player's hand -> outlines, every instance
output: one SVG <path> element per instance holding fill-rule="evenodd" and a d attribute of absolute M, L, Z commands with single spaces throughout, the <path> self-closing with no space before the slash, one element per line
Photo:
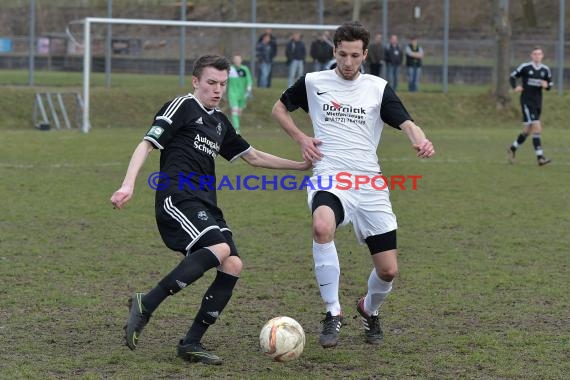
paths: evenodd
<path fill-rule="evenodd" d="M 523 87 L 519 85 L 515 87 L 514 91 L 517 92 L 521 92 L 523 91 Z"/>
<path fill-rule="evenodd" d="M 417 157 L 422 158 L 428 158 L 432 157 L 435 153 L 435 151 L 433 145 L 431 141 L 427 139 L 423 139 L 420 143 L 416 144 L 413 145 L 413 147 L 417 152 Z"/>
<path fill-rule="evenodd" d="M 548 88 L 548 84 L 550 84 L 545 80 L 541 80 L 541 82 L 542 88 L 546 89 Z"/>
<path fill-rule="evenodd" d="M 114 207 L 115 208 L 121 209 L 131 198 L 133 194 L 133 188 L 129 186 L 123 186 L 118 190 L 111 196 L 110 200 Z"/>
<path fill-rule="evenodd" d="M 303 170 L 301 171 L 307 170 L 312 168 L 313 164 L 311 161 L 305 161 L 301 163 L 300 162 L 300 166 L 299 170 Z"/>
<path fill-rule="evenodd" d="M 322 144 L 321 140 L 311 137 L 307 137 L 299 144 L 301 145 L 302 155 L 304 161 L 309 161 L 311 162 L 320 160 L 323 156 L 318 146 Z"/>

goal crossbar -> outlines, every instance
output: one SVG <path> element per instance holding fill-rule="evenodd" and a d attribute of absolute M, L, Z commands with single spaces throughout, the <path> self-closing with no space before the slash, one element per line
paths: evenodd
<path fill-rule="evenodd" d="M 190 21 L 185 21 L 149 19 L 109 18 L 88 17 L 71 23 L 83 23 L 84 27 L 84 44 L 83 48 L 84 52 L 83 63 L 83 95 L 84 105 L 81 131 L 87 133 L 90 129 L 90 99 L 89 95 L 90 83 L 91 61 L 91 42 L 90 38 L 91 30 L 91 24 L 107 24 L 142 25 L 190 27 L 236 28 L 251 29 L 269 29 L 316 30 L 335 30 L 339 25 L 298 24 L 262 23 L 230 22 Z"/>

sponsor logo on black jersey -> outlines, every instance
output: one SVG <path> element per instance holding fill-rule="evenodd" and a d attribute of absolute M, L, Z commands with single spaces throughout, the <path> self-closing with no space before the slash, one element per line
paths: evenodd
<path fill-rule="evenodd" d="M 147 135 L 158 139 L 164 131 L 165 130 L 161 127 L 157 126 L 152 126 L 150 130 L 148 131 Z"/>
<path fill-rule="evenodd" d="M 200 134 L 196 134 L 194 141 L 194 148 L 200 151 L 210 155 L 214 158 L 216 158 L 218 154 L 220 147 L 218 143 L 209 139 L 209 138 L 205 136 L 201 136 Z"/>

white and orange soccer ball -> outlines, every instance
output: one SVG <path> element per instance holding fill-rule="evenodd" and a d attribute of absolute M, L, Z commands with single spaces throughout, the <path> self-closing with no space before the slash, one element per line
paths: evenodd
<path fill-rule="evenodd" d="M 302 327 L 295 319 L 285 316 L 279 316 L 268 321 L 261 330 L 260 337 L 260 347 L 262 352 L 270 357 L 274 360 L 280 362 L 290 361 L 296 359 L 302 354 L 305 343 L 305 335 Z"/>

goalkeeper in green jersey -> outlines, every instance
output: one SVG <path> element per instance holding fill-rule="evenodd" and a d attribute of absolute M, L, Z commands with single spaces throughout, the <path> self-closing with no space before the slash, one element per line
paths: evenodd
<path fill-rule="evenodd" d="M 227 92 L 228 100 L 231 111 L 231 117 L 232 123 L 237 133 L 240 134 L 240 120 L 241 112 L 245 107 L 248 99 L 251 95 L 252 87 L 252 79 L 250 71 L 248 67 L 242 64 L 242 59 L 241 55 L 234 55 L 232 59 L 232 64 L 229 72 Z"/>

